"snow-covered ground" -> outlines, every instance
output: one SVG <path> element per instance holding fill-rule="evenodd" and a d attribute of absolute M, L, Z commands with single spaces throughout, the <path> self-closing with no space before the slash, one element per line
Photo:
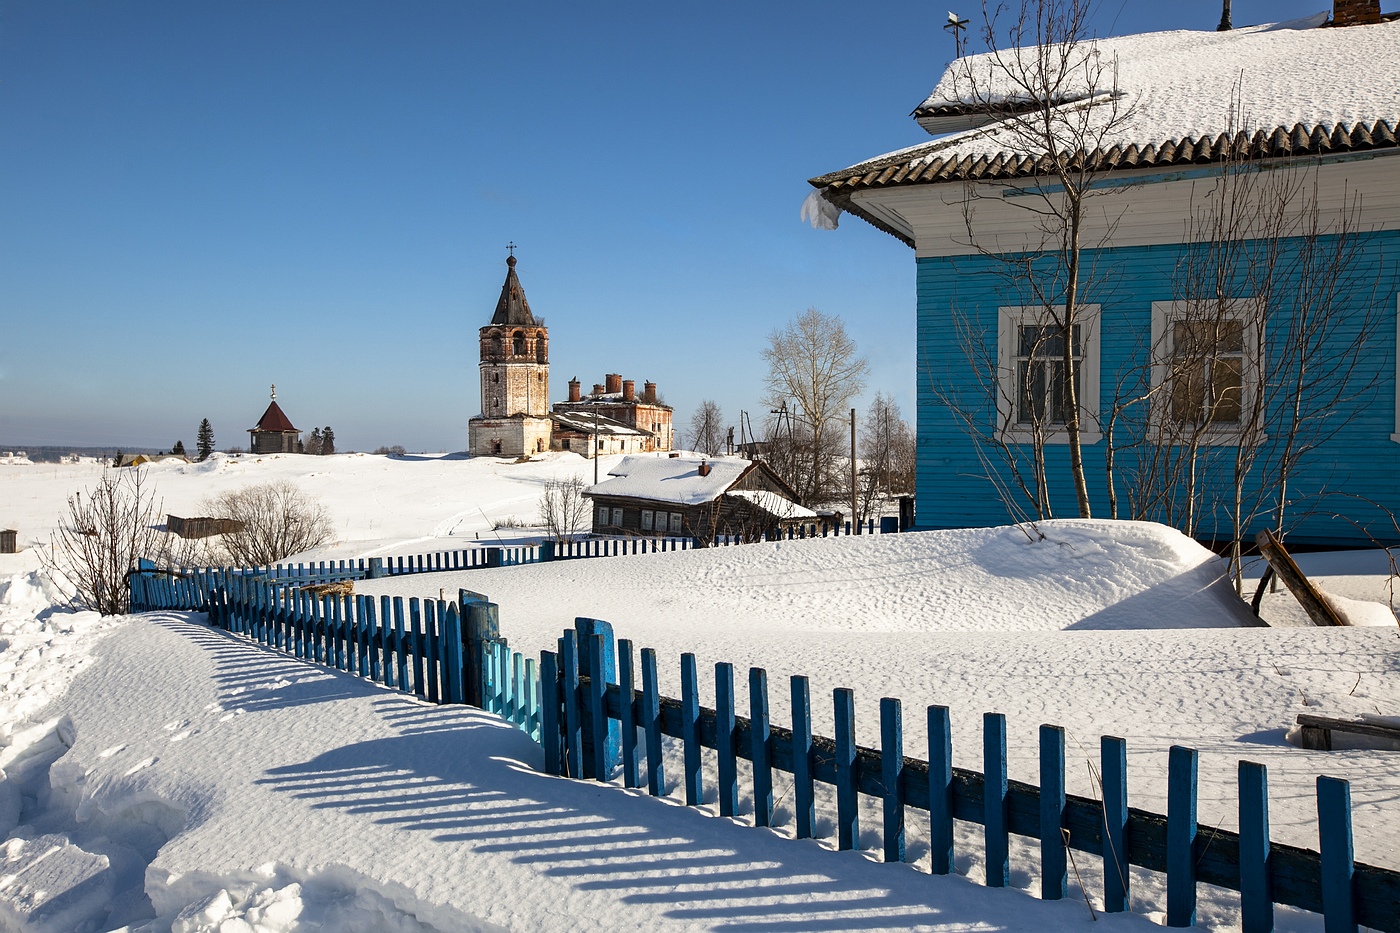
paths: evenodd
<path fill-rule="evenodd" d="M 910 818 L 910 868 L 881 865 L 876 854 L 834 852 L 832 841 L 793 841 L 788 787 L 779 781 L 776 831 L 634 792 L 539 775 L 539 750 L 521 733 L 476 710 L 436 707 L 248 644 L 204 625 L 200 614 L 165 613 L 114 619 L 57 611 L 32 549 L 0 557 L 0 824 L 0 929 L 129 931 L 787 929 L 1082 929 L 1093 922 L 1078 887 L 1059 905 L 1036 902 L 1038 856 L 1027 844 L 1013 849 L 1013 891 L 982 889 L 980 831 L 959 827 L 959 877 L 929 877 L 925 826 Z M 520 651 L 547 649 L 576 615 L 612 620 L 619 636 L 659 650 L 664 692 L 677 693 L 679 653 L 696 652 L 708 698 L 714 661 L 768 669 L 775 722 L 786 723 L 786 676 L 811 677 L 816 729 L 830 733 L 830 689 L 855 688 L 859 741 L 876 746 L 879 697 L 904 700 L 907 753 L 923 755 L 923 706 L 935 702 L 952 708 L 956 764 L 979 769 L 981 713 L 1008 714 L 1012 777 L 1034 781 L 1036 729 L 1042 721 L 1065 725 L 1070 737 L 1070 791 L 1090 795 L 1099 734 L 1128 739 L 1132 804 L 1163 812 L 1167 747 L 1177 742 L 1201 749 L 1201 822 L 1233 828 L 1235 763 L 1242 757 L 1269 765 L 1274 839 L 1316 848 L 1312 783 L 1321 772 L 1352 780 L 1358 860 L 1400 869 L 1397 751 L 1364 748 L 1312 753 L 1287 743 L 1285 732 L 1302 709 L 1349 715 L 1400 713 L 1398 629 L 1251 628 L 1213 556 L 1170 530 L 1148 525 L 1056 521 L 1043 526 L 1043 541 L 1011 528 L 819 540 L 405 577 L 359 584 L 359 591 L 433 597 L 467 585 L 500 603 L 502 631 Z M 576 472 L 591 480 L 592 463 L 561 454 L 529 465 L 459 458 L 271 457 L 154 466 L 148 475 L 175 515 L 235 483 L 290 477 L 323 500 L 337 522 L 339 555 L 418 552 L 474 540 L 506 517 L 531 522 L 544 481 Z M 96 479 L 100 466 L 0 465 L 0 527 L 16 527 L 30 546 L 58 521 L 65 495 Z M 1383 561 L 1316 557 L 1330 591 L 1356 600 L 1387 599 Z M 1101 915 L 1095 930 L 1161 921 L 1163 879 L 1136 873 L 1132 916 Z M 1202 888 L 1201 926 L 1238 926 L 1233 896 Z M 862 844 L 878 853 L 879 813 L 872 804 L 862 814 Z M 1320 930 L 1320 919 L 1281 909 L 1279 929 Z M 1101 865 L 1078 856 L 1088 898 L 1101 892 Z M 1285 622 L 1293 611 L 1280 593 L 1265 600 L 1265 617 Z M 830 830 L 835 802 L 819 797 L 819 824 Z"/>

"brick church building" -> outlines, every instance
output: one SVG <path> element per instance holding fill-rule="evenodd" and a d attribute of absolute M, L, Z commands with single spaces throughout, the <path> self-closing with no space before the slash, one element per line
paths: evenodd
<path fill-rule="evenodd" d="M 619 453 L 640 453 L 671 450 L 673 441 L 673 410 L 659 399 L 654 382 L 646 382 L 642 393 L 635 392 L 635 382 L 611 373 L 585 397 L 577 379 L 570 380 L 568 401 L 549 405 L 548 330 L 532 313 L 515 269 L 517 261 L 513 254 L 506 259 L 508 270 L 492 320 L 479 330 L 481 414 L 469 420 L 469 451 L 472 456 L 520 457 L 551 450 L 570 450 L 586 457 Z"/>

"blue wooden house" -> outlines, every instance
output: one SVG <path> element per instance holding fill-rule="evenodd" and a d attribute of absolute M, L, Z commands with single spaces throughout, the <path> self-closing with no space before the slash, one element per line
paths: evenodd
<path fill-rule="evenodd" d="M 1400 24 L 1373 0 L 1340 0 L 1332 16 L 1218 32 L 1179 31 L 1060 43 L 968 56 L 954 61 L 913 117 L 935 139 L 812 179 L 804 216 L 828 229 L 849 212 L 913 248 L 917 281 L 918 424 L 917 525 L 921 529 L 992 525 L 1041 516 L 1162 520 L 1206 540 L 1248 540 L 1262 527 L 1280 528 L 1295 542 L 1347 544 L 1400 538 L 1400 391 L 1396 352 L 1400 335 Z M 1082 491 L 1071 468 L 1076 447 L 1082 464 Z"/>

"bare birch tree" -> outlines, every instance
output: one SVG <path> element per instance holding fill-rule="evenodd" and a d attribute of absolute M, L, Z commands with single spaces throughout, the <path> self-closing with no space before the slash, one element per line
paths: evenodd
<path fill-rule="evenodd" d="M 551 540 L 558 544 L 569 545 L 574 538 L 587 529 L 591 510 L 590 501 L 582 495 L 587 486 L 582 477 L 575 476 L 564 479 L 547 481 L 540 506 L 541 521 L 545 526 Z"/>
<path fill-rule="evenodd" d="M 719 454 L 723 449 L 726 437 L 721 410 L 717 403 L 711 400 L 703 400 L 692 416 L 690 422 L 690 449 L 713 456 Z"/>
<path fill-rule="evenodd" d="M 761 354 L 769 369 L 765 379 L 766 403 L 789 414 L 787 438 L 797 444 L 791 459 L 791 473 L 782 477 L 801 495 L 804 504 L 811 504 L 836 485 L 833 465 L 841 449 L 839 424 L 845 421 L 849 400 L 863 390 L 869 367 L 865 358 L 858 355 L 855 342 L 846 334 L 843 320 L 811 308 L 772 335 Z"/>
<path fill-rule="evenodd" d="M 1115 224 L 1086 243 L 1086 224 L 1091 200 L 1122 190 L 1096 188 L 1094 182 L 1109 168 L 1099 156 L 1130 115 L 1116 87 L 1116 63 L 1103 57 L 1089 35 L 1088 20 L 1093 4 L 1087 0 L 1025 0 L 1009 25 L 1000 20 L 1006 9 L 984 10 L 982 36 L 988 52 L 955 62 L 951 92 L 961 104 L 994 120 L 1008 150 L 1034 159 L 1034 177 L 1017 198 L 996 200 L 1026 210 L 1033 233 L 1024 251 L 1010 252 L 982 238 L 977 225 L 978 187 L 968 184 L 963 209 L 969 243 L 982 255 L 996 260 L 1026 313 L 1011 341 L 1022 351 L 1013 398 L 1003 399 L 991 452 L 1025 464 L 1025 454 L 1014 447 L 1030 443 L 1029 476 L 1012 480 L 1029 492 L 1038 516 L 1050 515 L 1044 444 L 1048 433 L 1062 433 L 1067 444 L 1070 477 L 1080 517 L 1091 517 L 1091 508 L 1084 464 L 1080 361 L 1092 322 L 1085 317 L 1083 294 L 1094 273 L 1083 266 L 1083 250 L 1108 243 Z"/>

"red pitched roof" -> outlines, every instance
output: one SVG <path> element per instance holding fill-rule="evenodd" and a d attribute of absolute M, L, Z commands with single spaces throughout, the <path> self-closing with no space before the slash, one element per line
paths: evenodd
<path fill-rule="evenodd" d="M 296 432 L 300 429 L 295 428 L 274 400 L 270 404 L 253 430 L 260 432 Z"/>

